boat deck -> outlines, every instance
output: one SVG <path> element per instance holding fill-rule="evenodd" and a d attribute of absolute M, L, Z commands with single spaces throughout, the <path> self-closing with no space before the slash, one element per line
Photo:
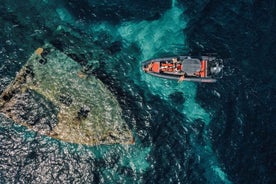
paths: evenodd
<path fill-rule="evenodd" d="M 195 81 L 202 82 L 215 82 L 218 73 L 223 73 L 219 71 L 221 71 L 223 66 L 222 65 L 222 60 L 220 59 L 216 60 L 216 58 L 202 57 L 198 57 L 192 58 L 188 56 L 179 56 L 181 57 L 159 58 L 150 60 L 143 62 L 143 69 L 145 72 L 155 76 L 170 79 L 180 79 L 180 77 L 185 78 L 185 80 Z M 217 70 L 217 72 L 211 71 L 211 68 Z"/>

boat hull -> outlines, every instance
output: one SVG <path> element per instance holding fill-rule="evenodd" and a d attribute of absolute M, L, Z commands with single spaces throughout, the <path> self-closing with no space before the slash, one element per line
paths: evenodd
<path fill-rule="evenodd" d="M 217 82 L 218 78 L 222 78 L 223 73 L 222 68 L 223 70 L 223 60 L 215 57 L 204 56 L 198 57 L 183 56 L 174 57 L 158 58 L 147 60 L 142 63 L 142 68 L 145 73 L 158 77 L 168 79 L 174 80 L 178 80 L 182 81 L 182 80 L 194 82 L 212 83 Z"/>

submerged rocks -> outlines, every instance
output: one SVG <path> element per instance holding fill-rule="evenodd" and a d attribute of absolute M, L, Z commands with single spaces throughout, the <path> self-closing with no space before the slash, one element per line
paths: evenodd
<path fill-rule="evenodd" d="M 52 131 L 56 125 L 58 120 L 57 114 L 58 116 L 58 107 L 53 104 L 46 99 L 41 95 L 35 91 L 27 89 L 27 90 L 16 93 L 9 101 L 11 102 L 5 104 L 5 110 L 7 113 L 7 115 L 17 122 L 24 122 L 26 126 L 30 127 L 34 130 L 38 131 L 42 133 L 46 133 Z"/>
<path fill-rule="evenodd" d="M 38 49 L 31 57 L 17 75 L 15 79 L 2 94 L 0 100 L 0 111 L 18 123 L 26 126 L 40 133 L 68 142 L 91 145 L 120 143 L 127 144 L 133 142 L 132 134 L 127 125 L 121 116 L 121 109 L 116 99 L 101 81 L 92 76 L 78 77 L 79 73 L 82 69 L 80 65 L 65 54 L 56 49 L 52 46 L 48 44 L 42 49 Z M 47 51 L 47 54 L 43 54 L 43 50 Z M 40 60 L 47 60 L 41 64 Z"/>

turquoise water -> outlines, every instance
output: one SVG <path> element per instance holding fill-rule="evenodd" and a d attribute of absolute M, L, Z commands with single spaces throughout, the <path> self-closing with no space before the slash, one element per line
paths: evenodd
<path fill-rule="evenodd" d="M 124 47 L 128 47 L 131 43 L 136 43 L 142 52 L 138 57 L 139 66 L 143 61 L 155 56 L 159 53 L 178 54 L 179 50 L 177 49 L 171 49 L 176 45 L 183 45 L 183 50 L 185 50 L 185 37 L 183 30 L 187 23 L 183 14 L 183 9 L 176 6 L 176 2 L 172 2 L 173 6 L 162 15 L 158 20 L 148 21 L 130 21 L 124 22 L 120 25 L 115 26 L 108 23 L 101 23 L 98 25 L 91 25 L 90 31 L 105 31 L 114 36 L 114 41 L 120 36 L 124 41 Z M 169 95 L 177 91 L 183 92 L 185 103 L 180 107 L 181 111 L 187 118 L 189 123 L 193 123 L 194 120 L 201 119 L 207 126 L 210 121 L 210 114 L 203 109 L 196 101 L 195 99 L 197 88 L 197 84 L 193 83 L 178 83 L 174 81 L 157 78 L 149 75 L 145 75 L 142 70 L 139 70 L 140 74 L 140 78 L 132 76 L 132 73 L 126 73 L 127 76 L 132 78 L 137 85 L 142 81 L 144 81 L 151 93 L 160 97 L 160 100 L 169 101 Z M 207 133 L 205 132 L 203 136 L 205 136 L 207 140 L 206 145 L 202 145 L 194 144 L 193 146 L 197 155 L 199 160 L 202 159 L 206 171 L 205 175 L 208 182 L 212 183 L 214 181 L 218 182 L 231 183 L 228 179 L 226 174 L 222 170 L 212 149 Z M 151 147 L 139 148 L 139 143 L 138 141 L 134 147 L 130 146 L 127 150 L 131 150 L 129 154 L 123 153 L 124 157 L 123 161 L 119 162 L 124 166 L 130 167 L 135 171 L 142 172 L 147 170 L 150 165 L 146 160 L 150 153 Z M 70 17 L 67 11 L 63 13 L 60 13 L 62 19 L 66 20 L 63 15 L 67 14 L 66 17 Z M 113 58 L 112 59 L 112 65 L 116 65 L 119 61 Z M 187 122 L 182 122 L 184 127 Z M 72 19 L 68 19 L 70 23 Z"/>
<path fill-rule="evenodd" d="M 62 35 L 69 40 L 62 47 L 94 53 L 90 63 L 95 64 L 94 69 L 91 73 L 101 80 L 117 98 L 123 110 L 123 117 L 133 132 L 135 139 L 135 145 L 115 145 L 87 146 L 67 143 L 43 136 L 14 123 L 0 115 L 0 139 L 2 143 L 0 147 L 0 183 L 160 183 L 253 183 L 268 183 L 273 180 L 267 158 L 271 159 L 273 154 L 271 136 L 274 128 L 263 124 L 264 120 L 271 121 L 272 108 L 263 109 L 273 94 L 270 87 L 264 86 L 263 79 L 256 79 L 249 74 L 256 68 L 247 68 L 249 60 L 255 62 L 254 48 L 246 44 L 255 37 L 250 24 L 241 23 L 251 20 L 244 9 L 248 6 L 255 12 L 256 4 L 248 2 L 242 5 L 207 1 L 194 2 L 173 0 L 167 2 L 147 1 L 135 2 L 117 1 L 111 2 L 93 1 L 79 2 L 72 0 L 70 2 L 49 0 L 38 3 L 16 3 L 5 1 L 0 9 L 6 13 L 0 21 L 3 25 L 1 37 L 6 42 L 1 44 L 0 86 L 1 92 L 7 86 L 32 51 L 46 41 L 58 43 L 54 33 L 67 25 L 81 37 L 81 43 L 68 36 Z M 225 57 L 235 58 L 225 63 L 225 77 L 216 84 L 200 84 L 189 82 L 180 83 L 147 75 L 141 69 L 141 62 L 156 57 L 185 54 L 189 51 L 198 52 L 210 50 L 218 52 Z M 21 13 L 20 8 L 33 6 L 35 11 Z M 251 57 L 240 62 L 239 58 Z M 98 46 L 89 47 L 90 42 Z M 265 93 L 267 98 L 257 94 Z M 264 150 L 264 154 L 259 154 L 259 150 Z M 22 45 L 21 39 L 27 40 Z M 259 29 L 257 22 L 254 28 Z M 263 4 L 263 9 L 269 9 Z M 268 26 L 270 19 L 266 18 Z M 248 52 L 242 51 L 248 47 Z M 245 18 L 232 18 L 236 16 Z"/>

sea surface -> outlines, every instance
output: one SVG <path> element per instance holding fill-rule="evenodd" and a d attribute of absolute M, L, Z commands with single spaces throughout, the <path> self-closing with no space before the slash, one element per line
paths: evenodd
<path fill-rule="evenodd" d="M 116 97 L 123 111 L 123 117 L 133 132 L 135 139 L 135 145 L 109 145 L 89 146 L 67 143 L 44 136 L 15 123 L 0 114 L 0 184 L 15 183 L 144 183 L 164 184 L 175 183 L 245 184 L 258 183 L 263 184 L 276 182 L 276 153 L 275 82 L 276 36 L 275 32 L 276 0 L 243 0 L 229 1 L 207 0 L 163 0 L 132 0 L 43 0 L 39 1 L 29 0 L 22 1 L 10 0 L 2 0 L 0 6 L 0 93 L 5 89 L 36 48 L 49 41 L 57 47 L 69 43 L 72 51 L 94 53 L 92 57 L 97 64 L 93 69 L 92 74 L 102 81 Z M 215 84 L 203 84 L 188 82 L 179 83 L 144 74 L 141 70 L 141 63 L 149 58 L 177 55 L 196 55 L 215 52 L 224 59 L 224 77 Z M 55 32 L 67 26 L 67 34 L 58 37 Z M 71 40 L 70 31 L 75 35 L 81 35 L 79 43 Z"/>

